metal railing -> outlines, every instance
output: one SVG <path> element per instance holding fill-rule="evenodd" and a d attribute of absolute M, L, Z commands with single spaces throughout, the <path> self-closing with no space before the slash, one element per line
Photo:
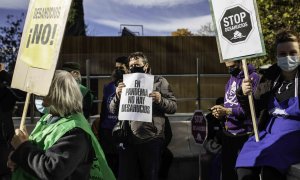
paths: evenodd
<path fill-rule="evenodd" d="M 210 100 L 214 100 L 217 98 L 211 97 L 200 98 L 200 78 L 210 77 L 229 77 L 229 75 L 227 74 L 201 74 L 199 70 L 199 62 L 197 58 L 197 73 L 195 74 L 158 74 L 165 77 L 197 77 L 197 97 L 193 98 L 194 97 L 181 98 L 177 98 L 177 101 L 180 102 L 193 101 L 197 101 L 198 103 L 198 109 L 200 109 L 200 107 L 201 101 Z M 90 90 L 90 81 L 93 79 L 106 79 L 112 77 L 109 75 L 97 75 L 99 76 L 90 75 L 90 61 L 88 58 L 86 61 L 86 76 L 82 76 L 82 79 L 86 79 L 86 85 Z M 30 115 L 31 116 L 26 118 L 31 120 L 31 122 L 36 122 L 34 121 L 40 117 L 35 117 L 36 112 L 33 98 L 31 98 L 29 109 Z M 102 103 L 102 99 L 97 99 L 93 101 L 94 104 L 98 104 Z M 24 102 L 18 102 L 15 104 L 20 105 L 24 104 Z M 14 117 L 14 120 L 18 120 L 22 118 L 21 117 Z M 98 116 L 96 115 L 90 117 L 90 119 L 96 118 Z"/>

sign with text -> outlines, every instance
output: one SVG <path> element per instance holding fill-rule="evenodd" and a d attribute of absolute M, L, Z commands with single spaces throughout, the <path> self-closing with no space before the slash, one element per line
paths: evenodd
<path fill-rule="evenodd" d="M 192 130 L 192 134 L 196 142 L 196 143 L 201 144 L 206 140 L 207 136 L 208 129 L 207 128 L 207 121 L 202 111 L 200 110 L 196 110 L 192 118 L 191 125 Z"/>
<path fill-rule="evenodd" d="M 62 41 L 70 7 L 72 0 L 31 0 L 29 5 L 19 50 L 15 69 L 12 83 L 12 87 L 28 92 L 43 96 L 48 94 L 49 89 L 56 66 Z"/>
<path fill-rule="evenodd" d="M 243 1 L 245 0 L 210 0 L 211 9 L 213 17 L 216 32 L 217 36 L 217 41 L 220 58 L 220 62 L 228 61 L 237 60 L 265 55 L 266 53 L 263 39 L 255 0 Z"/>
<path fill-rule="evenodd" d="M 153 90 L 154 76 L 149 74 L 141 73 L 135 73 L 131 74 L 123 74 L 123 81 L 126 87 L 123 88 L 122 91 L 120 102 L 118 119 L 121 120 L 144 121 L 142 122 L 152 122 L 152 97 L 149 97 L 149 95 Z"/>

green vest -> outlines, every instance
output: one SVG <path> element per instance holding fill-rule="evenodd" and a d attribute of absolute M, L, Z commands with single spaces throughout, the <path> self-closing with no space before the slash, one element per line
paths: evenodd
<path fill-rule="evenodd" d="M 96 157 L 92 165 L 90 173 L 90 179 L 95 180 L 115 180 L 114 176 L 106 161 L 105 156 L 99 144 L 97 139 L 93 133 L 88 123 L 82 114 L 75 114 L 65 118 L 63 118 L 52 124 L 47 124 L 47 120 L 51 115 L 48 114 L 43 116 L 34 129 L 29 137 L 30 141 L 33 141 L 38 146 L 44 150 L 48 149 L 66 133 L 74 128 L 80 128 L 90 135 L 92 141 L 92 145 L 95 152 Z M 33 177 L 20 168 L 17 168 L 13 173 L 12 180 L 24 180 L 31 179 L 35 180 L 36 178 Z"/>

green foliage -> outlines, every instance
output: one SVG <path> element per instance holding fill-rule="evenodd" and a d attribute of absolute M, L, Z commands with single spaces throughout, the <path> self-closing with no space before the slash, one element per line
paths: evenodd
<path fill-rule="evenodd" d="M 6 24 L 8 25 L 0 27 L 0 62 L 9 64 L 9 71 L 12 72 L 15 61 L 16 61 L 19 48 L 22 34 L 22 28 L 21 26 L 24 19 L 24 14 L 22 14 L 20 18 L 16 18 L 15 19 L 13 15 L 7 15 Z"/>
<path fill-rule="evenodd" d="M 66 28 L 65 35 L 70 36 L 85 36 L 86 34 L 86 26 L 84 22 L 84 15 L 83 4 L 83 0 L 74 0 L 72 2 L 68 17 Z"/>
<path fill-rule="evenodd" d="M 258 67 L 264 64 L 273 63 L 275 58 L 275 51 L 274 44 L 276 32 L 282 29 L 290 29 L 299 33 L 300 31 L 300 0 L 257 0 L 258 12 L 259 12 L 260 20 L 262 28 L 267 55 L 262 57 L 249 60 L 257 67 Z"/>

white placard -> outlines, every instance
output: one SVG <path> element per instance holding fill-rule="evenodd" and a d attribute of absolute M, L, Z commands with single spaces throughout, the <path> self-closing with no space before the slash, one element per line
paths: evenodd
<path fill-rule="evenodd" d="M 132 74 L 127 74 L 123 75 L 123 81 L 126 87 L 123 88 L 122 91 L 120 102 L 119 112 L 118 119 L 121 120 L 144 121 L 142 122 L 152 122 L 152 97 L 149 97 L 149 95 L 153 90 L 154 76 L 149 74 L 141 73 L 134 73 Z"/>
<path fill-rule="evenodd" d="M 217 40 L 219 53 L 221 62 L 232 60 L 237 60 L 265 55 L 265 49 L 261 29 L 255 0 L 210 0 L 211 10 L 217 36 Z"/>

